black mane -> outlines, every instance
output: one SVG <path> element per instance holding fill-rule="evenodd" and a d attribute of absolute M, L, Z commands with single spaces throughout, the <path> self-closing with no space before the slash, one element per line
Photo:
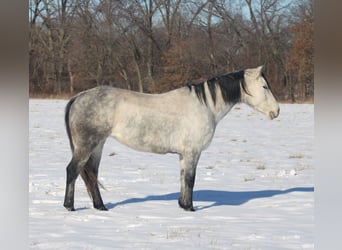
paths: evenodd
<path fill-rule="evenodd" d="M 216 94 L 216 87 L 219 86 L 221 91 L 222 97 L 225 103 L 231 103 L 229 104 L 240 102 L 241 98 L 241 89 L 240 84 L 245 92 L 247 93 L 246 88 L 244 77 L 244 70 L 241 71 L 230 73 L 212 78 L 206 81 L 196 84 L 188 84 L 189 91 L 194 90 L 199 100 L 207 105 L 207 97 L 205 92 L 205 88 L 204 84 L 207 83 L 212 100 L 216 104 L 217 95 Z"/>

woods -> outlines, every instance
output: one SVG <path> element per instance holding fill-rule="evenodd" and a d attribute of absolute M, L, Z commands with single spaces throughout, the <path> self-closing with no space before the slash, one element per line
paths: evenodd
<path fill-rule="evenodd" d="M 29 84 L 30 94 L 74 94 L 85 89 L 101 85 L 108 85 L 142 92 L 155 93 L 165 92 L 190 82 L 198 82 L 216 75 L 263 64 L 266 70 L 266 74 L 278 100 L 295 102 L 312 101 L 314 96 L 313 69 L 313 0 L 302 1 L 296 0 L 283 1 L 271 0 L 204 0 L 196 1 L 172 0 L 29 0 Z"/>

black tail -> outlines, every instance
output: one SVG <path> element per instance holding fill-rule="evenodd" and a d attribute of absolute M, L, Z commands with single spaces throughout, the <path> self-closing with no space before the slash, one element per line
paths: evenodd
<path fill-rule="evenodd" d="M 74 151 L 74 147 L 72 139 L 72 137 L 70 129 L 69 116 L 71 107 L 74 102 L 78 96 L 79 95 L 72 97 L 67 104 L 65 110 L 65 124 L 67 133 L 69 140 L 70 146 L 73 153 Z"/>

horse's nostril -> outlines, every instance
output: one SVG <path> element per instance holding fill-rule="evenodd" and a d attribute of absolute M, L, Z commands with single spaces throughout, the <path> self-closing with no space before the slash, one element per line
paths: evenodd
<path fill-rule="evenodd" d="M 278 117 L 279 113 L 279 108 L 277 111 L 277 113 L 276 113 L 272 111 L 269 112 L 269 118 L 272 120 L 277 117 Z"/>
<path fill-rule="evenodd" d="M 269 114 L 269 117 L 272 119 L 276 118 L 275 117 L 275 115 L 273 111 L 272 110 Z"/>
<path fill-rule="evenodd" d="M 279 106 L 276 112 L 276 113 L 272 111 L 269 112 L 269 116 L 272 120 L 273 119 L 279 116 L 280 109 Z"/>

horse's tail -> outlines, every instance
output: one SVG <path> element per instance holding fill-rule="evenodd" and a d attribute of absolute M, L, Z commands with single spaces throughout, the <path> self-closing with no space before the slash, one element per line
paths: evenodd
<path fill-rule="evenodd" d="M 65 122 L 66 130 L 69 140 L 70 146 L 73 153 L 74 151 L 74 147 L 71 133 L 70 128 L 70 119 L 69 114 L 70 116 L 70 110 L 72 105 L 76 99 L 77 96 L 75 96 L 71 98 L 67 104 L 65 110 Z"/>
<path fill-rule="evenodd" d="M 75 101 L 79 96 L 81 96 L 87 92 L 85 91 L 83 91 L 72 97 L 67 104 L 65 108 L 65 124 L 67 133 L 69 140 L 70 146 L 73 153 L 74 151 L 74 147 L 72 139 L 72 135 L 70 129 L 70 111 L 71 107 Z"/>

